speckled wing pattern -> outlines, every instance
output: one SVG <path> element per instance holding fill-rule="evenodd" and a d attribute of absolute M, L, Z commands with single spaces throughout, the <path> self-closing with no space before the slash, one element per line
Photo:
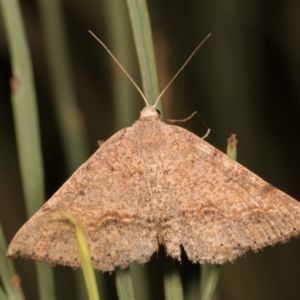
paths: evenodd
<path fill-rule="evenodd" d="M 300 233 L 300 206 L 298 202 L 272 186 L 195 135 L 180 127 L 168 125 L 157 119 L 145 118 L 137 121 L 131 127 L 121 130 L 105 142 L 87 162 L 83 164 L 37 213 L 23 226 L 13 239 L 8 251 L 8 257 L 18 256 L 76 267 L 80 266 L 77 243 L 73 226 L 62 221 L 58 210 L 62 209 L 75 216 L 84 228 L 94 268 L 110 272 L 117 267 L 126 268 L 133 260 L 143 263 L 149 260 L 160 244 L 165 246 L 167 254 L 180 260 L 182 245 L 191 261 L 202 263 L 223 263 L 234 259 L 249 249 L 255 250 L 279 242 L 284 242 Z"/>

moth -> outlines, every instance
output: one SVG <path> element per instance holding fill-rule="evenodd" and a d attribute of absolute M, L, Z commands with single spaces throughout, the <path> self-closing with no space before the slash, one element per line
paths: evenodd
<path fill-rule="evenodd" d="M 221 264 L 233 260 L 250 249 L 256 251 L 268 245 L 286 241 L 300 233 L 300 204 L 292 198 L 269 184 L 194 134 L 178 126 L 166 124 L 161 120 L 156 107 L 162 95 L 202 44 L 198 46 L 160 95 L 154 105 L 150 105 L 141 90 L 105 45 L 98 40 L 131 80 L 144 99 L 146 106 L 141 112 L 138 120 L 130 127 L 121 130 L 108 139 L 63 185 L 17 233 L 9 246 L 7 255 L 11 258 L 21 257 L 74 267 L 80 267 L 79 254 L 73 226 L 61 221 L 59 210 L 63 210 L 76 217 L 84 229 L 91 256 L 93 267 L 103 271 L 111 271 L 118 267 L 125 268 L 135 261 L 142 263 L 147 262 L 160 245 L 164 245 L 168 255 L 180 260 L 182 246 L 191 261 L 195 263 Z"/>

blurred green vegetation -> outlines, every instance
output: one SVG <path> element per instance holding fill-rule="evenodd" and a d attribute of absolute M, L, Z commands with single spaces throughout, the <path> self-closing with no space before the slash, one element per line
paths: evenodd
<path fill-rule="evenodd" d="M 238 161 L 269 182 L 295 198 L 300 200 L 298 144 L 300 107 L 300 40 L 299 36 L 300 4 L 296 1 L 275 2 L 271 5 L 265 1 L 169 1 L 148 1 L 149 12 L 153 33 L 160 86 L 164 87 L 200 41 L 211 31 L 213 35 L 200 50 L 172 85 L 163 98 L 165 118 L 181 119 L 197 109 L 199 117 L 181 125 L 202 136 L 207 129 L 202 120 L 213 130 L 207 141 L 225 152 L 227 136 L 236 132 L 239 142 Z M 128 80 L 117 68 L 106 53 L 89 34 L 88 30 L 94 31 L 116 55 L 141 87 L 133 39 L 130 31 L 121 36 L 113 34 L 112 25 L 120 21 L 120 15 L 129 23 L 126 5 L 120 0 L 123 6 L 121 10 L 107 6 L 107 1 L 61 1 L 61 15 L 65 29 L 63 40 L 67 47 L 67 55 L 73 81 L 72 98 L 79 110 L 66 112 L 61 116 L 73 124 L 83 124 L 87 150 L 78 149 L 82 158 L 74 158 L 78 165 L 97 149 L 97 141 L 106 139 L 123 126 L 130 126 L 138 117 L 144 101 L 129 83 L 122 108 L 112 100 L 122 94 L 118 89 L 128 84 Z M 217 294 L 219 299 L 237 300 L 268 299 L 272 300 L 299 299 L 300 240 L 293 239 L 289 243 L 266 248 L 258 254 L 248 253 L 234 263 L 222 266 Z M 37 1 L 21 0 L 21 6 L 34 69 L 38 106 L 47 198 L 55 192 L 77 166 L 70 166 L 60 119 L 55 103 L 57 99 L 47 61 L 49 46 L 42 28 L 41 9 Z M 0 19 L 0 219 L 8 243 L 26 219 L 10 96 L 11 65 L 6 36 Z M 150 283 L 150 298 L 163 299 L 162 264 L 165 259 L 163 248 L 145 267 Z M 71 268 L 54 267 L 57 299 L 76 299 L 75 275 Z M 15 264 L 27 299 L 38 299 L 34 262 L 17 259 Z M 199 279 L 199 267 L 185 260 L 178 265 L 183 281 L 184 292 L 189 299 L 195 299 L 187 293 L 192 282 Z M 103 287 L 109 299 L 117 299 L 113 277 L 105 273 Z M 131 116 L 120 124 L 119 120 L 125 108 Z"/>

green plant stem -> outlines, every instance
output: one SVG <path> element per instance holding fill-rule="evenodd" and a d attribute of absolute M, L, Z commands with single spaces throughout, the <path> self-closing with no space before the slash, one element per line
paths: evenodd
<path fill-rule="evenodd" d="M 19 6 L 17 0 L 1 0 L 2 6 L 3 18 L 6 29 L 9 47 L 11 55 L 11 60 L 13 77 L 11 79 L 12 102 L 17 142 L 20 167 L 28 217 L 32 216 L 40 207 L 44 201 L 44 177 L 41 152 L 40 137 L 36 99 L 34 83 L 31 62 L 29 51 L 25 35 L 23 23 Z"/>
<path fill-rule="evenodd" d="M 147 270 L 147 266 L 142 265 L 136 262 L 135 262 L 130 265 L 130 272 L 132 279 L 134 291 L 135 296 L 136 294 L 136 299 L 150 300 L 150 291 L 149 282 L 150 278 L 148 278 L 146 270 Z"/>
<path fill-rule="evenodd" d="M 19 5 L 17 0 L 0 0 L 4 24 L 6 29 L 8 42 L 11 55 L 12 70 L 13 76 L 11 80 L 12 98 L 12 102 L 20 167 L 23 188 L 27 213 L 28 217 L 32 216 L 42 205 L 44 201 L 44 177 L 41 150 L 37 108 L 35 90 L 30 56 L 24 30 L 24 26 Z M 54 294 L 54 284 L 52 270 L 50 264 L 37 264 L 37 268 L 40 299 L 55 299 Z"/>
<path fill-rule="evenodd" d="M 168 300 L 183 300 L 183 292 L 181 280 L 178 268 L 177 267 L 174 260 L 167 258 L 164 263 L 164 285 L 165 299 Z"/>
<path fill-rule="evenodd" d="M 117 269 L 115 272 L 115 280 L 117 289 L 117 293 L 119 298 L 119 300 L 133 300 L 135 299 L 133 285 L 131 275 L 129 270 L 128 268 L 123 270 Z"/>
<path fill-rule="evenodd" d="M 127 4 L 131 21 L 133 33 L 134 33 L 135 45 L 137 52 L 141 74 L 144 93 L 150 105 L 154 103 L 159 94 L 159 87 L 156 67 L 150 23 L 148 11 L 146 1 L 142 0 L 127 0 Z"/>
<path fill-rule="evenodd" d="M 130 75 L 134 78 L 134 73 L 137 73 L 136 61 L 136 55 L 134 47 L 130 23 L 128 14 L 125 12 L 127 11 L 126 2 L 122 0 L 111 0 L 109 1 L 101 1 L 101 11 L 103 15 L 103 8 L 104 10 L 104 14 L 109 48 L 121 63 Z M 137 117 L 139 111 L 135 106 L 136 101 L 134 101 L 137 96 L 139 101 L 136 103 L 141 103 L 141 98 L 128 78 L 121 70 L 117 68 L 114 61 L 110 60 L 113 65 L 110 69 L 113 73 L 112 89 L 113 95 L 115 129 L 119 130 L 125 127 L 130 126 Z"/>
<path fill-rule="evenodd" d="M 144 94 L 148 101 L 149 105 L 153 105 L 159 94 L 159 87 L 156 67 L 152 37 L 150 22 L 146 1 L 142 0 L 127 0 L 127 4 L 129 12 L 135 42 L 141 74 Z M 165 290 L 169 296 L 169 291 L 172 293 L 179 289 L 181 285 L 181 280 L 177 268 L 174 266 L 167 271 L 169 272 L 164 272 L 164 278 Z M 163 113 L 161 102 L 161 100 L 157 108 Z M 180 297 L 180 293 L 177 295 Z"/>
<path fill-rule="evenodd" d="M 63 16 L 62 1 L 56 0 L 37 0 L 40 15 L 42 34 L 44 41 L 46 53 L 46 57 L 50 76 L 50 84 L 55 113 L 58 123 L 60 135 L 63 147 L 64 155 L 68 173 L 72 174 L 78 167 L 88 156 L 87 137 L 85 127 L 85 120 L 78 107 L 76 100 L 75 90 L 72 75 L 70 59 L 71 55 L 67 43 L 67 38 L 65 32 L 65 26 Z M 86 299 L 87 297 L 81 270 L 75 270 L 76 287 L 78 299 Z"/>
<path fill-rule="evenodd" d="M 17 274 L 11 261 L 7 259 L 5 255 L 7 247 L 2 229 L 1 222 L 0 225 L 0 278 L 3 286 L 7 295 L 7 297 L 4 292 L 0 286 L 0 299 L 6 299 L 23 300 L 24 298 L 23 293 L 21 287 L 19 283 L 19 278 Z M 1 293 L 3 291 L 3 296 Z M 15 278 L 15 280 L 12 279 Z"/>
<path fill-rule="evenodd" d="M 84 118 L 81 114 L 76 101 L 75 89 L 72 78 L 71 64 L 69 59 L 71 56 L 68 49 L 63 19 L 62 4 L 60 0 L 37 0 L 38 4 L 46 52 L 47 56 L 47 60 L 50 76 L 51 89 L 57 118 L 63 146 L 65 157 L 69 173 L 72 174 L 77 167 L 88 157 L 87 137 L 86 134 Z"/>
<path fill-rule="evenodd" d="M 236 134 L 231 134 L 227 141 L 228 143 L 227 147 L 227 151 L 226 152 L 229 157 L 234 160 L 237 160 L 237 147 L 236 147 L 238 142 L 236 136 Z"/>
<path fill-rule="evenodd" d="M 3 300 L 9 300 L 9 299 L 5 293 L 1 286 L 0 287 L 0 299 Z M 18 299 L 23 299 L 21 298 L 15 298 Z"/>
<path fill-rule="evenodd" d="M 91 260 L 87 243 L 85 237 L 83 229 L 76 218 L 70 214 L 64 211 L 61 211 L 61 213 L 62 217 L 72 224 L 75 228 L 76 237 L 78 242 L 79 248 L 80 259 L 85 280 L 86 285 L 87 287 L 89 298 L 91 300 L 100 300 L 99 294 L 98 293 L 95 275 L 92 266 Z"/>
<path fill-rule="evenodd" d="M 218 265 L 211 265 L 207 264 L 202 266 L 201 280 L 200 287 L 201 296 L 200 299 L 203 300 L 210 300 L 212 297 L 219 278 L 220 270 L 221 267 Z M 236 148 L 237 142 L 236 135 L 232 134 L 230 138 L 228 138 L 228 142 L 226 154 L 231 158 L 236 161 L 237 153 L 237 146 Z"/>
<path fill-rule="evenodd" d="M 220 269 L 220 265 L 213 265 L 207 264 L 202 266 L 200 289 L 200 300 L 208 300 L 212 299 L 213 294 L 219 278 Z"/>
<path fill-rule="evenodd" d="M 127 0 L 127 4 L 129 12 L 135 43 L 142 79 L 143 89 L 145 96 L 148 100 L 149 104 L 153 104 L 159 94 L 159 90 L 157 74 L 152 41 L 152 37 L 148 12 L 146 2 L 143 0 Z M 127 268 L 126 270 L 116 270 L 116 280 L 119 297 L 127 297 L 125 299 L 132 299 L 133 295 L 132 280 L 130 272 Z M 133 270 L 137 272 L 145 272 L 137 267 L 133 266 Z M 148 286 L 144 283 L 144 293 L 147 295 Z M 145 278 L 144 274 L 138 278 Z"/>

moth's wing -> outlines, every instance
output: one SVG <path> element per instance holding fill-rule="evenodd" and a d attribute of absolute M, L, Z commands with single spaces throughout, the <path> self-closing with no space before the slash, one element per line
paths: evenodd
<path fill-rule="evenodd" d="M 174 208 L 177 212 L 176 231 L 165 224 L 164 241 L 168 254 L 178 258 L 178 249 L 181 244 L 184 248 L 188 256 L 193 262 L 208 263 L 221 263 L 232 260 L 249 249 L 256 251 L 264 246 L 271 245 L 277 242 L 286 242 L 290 237 L 300 235 L 300 203 L 269 184 L 200 138 L 182 128 L 175 126 L 166 125 L 166 135 L 173 137 L 165 144 L 168 151 L 168 158 L 173 163 L 163 165 L 174 203 Z"/>
<path fill-rule="evenodd" d="M 131 146 L 134 138 L 133 127 L 121 130 L 104 143 L 100 147 L 91 158 L 86 161 L 22 228 L 15 236 L 8 249 L 8 256 L 12 258 L 19 256 L 32 259 L 46 261 L 55 264 L 61 264 L 76 267 L 80 266 L 77 243 L 73 226 L 61 220 L 59 208 L 75 216 L 81 224 L 84 230 L 88 244 L 94 268 L 109 272 L 117 267 L 126 268 L 132 261 L 146 262 L 158 247 L 157 233 L 150 219 L 151 213 L 149 205 L 144 204 L 150 201 L 144 193 L 149 190 L 144 181 L 139 181 L 141 174 L 141 157 L 135 153 L 136 149 Z"/>

